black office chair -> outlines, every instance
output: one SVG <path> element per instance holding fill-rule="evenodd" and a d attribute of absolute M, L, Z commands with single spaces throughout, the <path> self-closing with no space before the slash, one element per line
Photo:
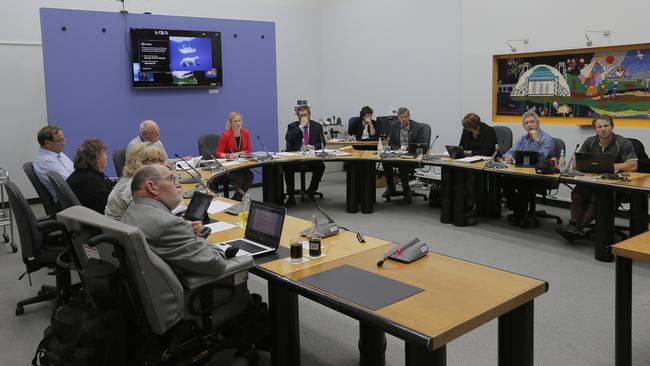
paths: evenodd
<path fill-rule="evenodd" d="M 114 151 L 113 149 L 112 157 L 117 177 L 122 177 L 123 175 L 123 169 L 126 162 L 126 149 L 115 149 Z"/>
<path fill-rule="evenodd" d="M 202 156 L 204 160 L 213 159 L 211 155 L 215 155 L 217 147 L 219 142 L 220 136 L 219 134 L 208 133 L 201 135 L 198 139 L 198 153 Z"/>
<path fill-rule="evenodd" d="M 255 296 L 250 296 L 247 287 L 248 270 L 255 266 L 250 256 L 237 257 L 229 260 L 225 272 L 219 276 L 189 275 L 177 276 L 166 262 L 151 251 L 142 232 L 137 228 L 111 219 L 83 206 L 75 206 L 60 212 L 57 216 L 71 234 L 73 251 L 90 303 L 103 310 L 114 308 L 122 311 L 119 318 L 126 323 L 126 334 L 133 335 L 127 340 L 129 348 L 139 354 L 130 354 L 129 359 L 138 359 L 140 364 L 160 364 L 160 360 L 167 360 L 172 364 L 202 364 L 218 351 L 225 348 L 234 348 L 249 358 L 250 364 L 254 364 L 258 353 L 249 346 L 260 341 L 265 332 L 255 321 L 258 314 L 253 311 L 259 303 L 254 302 Z M 110 266 L 118 268 L 120 280 L 108 284 L 95 281 L 84 281 L 85 273 L 98 271 L 111 273 Z M 87 247 L 95 249 L 99 259 L 87 257 Z M 109 296 L 121 292 L 121 297 Z M 224 334 L 232 334 L 231 338 L 224 338 Z"/>
<path fill-rule="evenodd" d="M 55 199 L 47 189 L 42 183 L 37 176 L 34 170 L 32 162 L 27 162 L 23 164 L 23 169 L 25 173 L 35 190 L 41 202 L 44 207 L 47 217 L 53 219 L 58 211 L 60 211 L 60 208 Z"/>
<path fill-rule="evenodd" d="M 70 288 L 70 272 L 56 266 L 57 258 L 66 248 L 67 243 L 61 241 L 61 226 L 57 221 L 52 219 L 39 222 L 36 218 L 23 194 L 13 182 L 9 181 L 4 184 L 13 214 L 15 218 L 20 240 L 21 255 L 27 271 L 20 276 L 19 281 L 27 274 L 31 286 L 31 274 L 43 268 L 55 268 L 54 272 L 48 273 L 56 276 L 56 287 L 42 285 L 36 296 L 18 302 L 15 311 L 16 316 L 24 314 L 24 306 L 60 298 L 60 291 Z"/>
<path fill-rule="evenodd" d="M 499 156 L 503 156 L 508 150 L 512 148 L 513 142 L 513 135 L 512 131 L 509 127 L 505 126 L 493 126 L 496 135 L 497 141 L 498 146 L 499 144 Z"/>
<path fill-rule="evenodd" d="M 47 175 L 56 192 L 59 199 L 59 203 L 62 209 L 65 209 L 77 205 L 82 205 L 78 199 L 75 194 L 70 187 L 67 182 L 58 172 L 54 171 L 49 171 Z"/>
<path fill-rule="evenodd" d="M 423 127 L 424 131 L 426 147 L 423 148 L 423 154 L 426 154 L 426 150 L 430 144 L 431 138 L 431 126 L 426 123 L 420 123 Z M 430 193 L 422 193 L 416 192 L 412 190 L 412 197 L 422 197 L 426 202 L 428 199 Z M 386 201 L 391 201 L 391 197 L 398 197 L 404 195 L 403 191 L 396 191 L 395 194 L 385 198 Z M 411 170 L 409 175 L 410 179 L 414 176 L 414 170 Z M 398 121 L 393 123 L 399 123 Z"/>
<path fill-rule="evenodd" d="M 298 173 L 300 174 L 300 189 L 294 189 L 293 194 L 296 195 L 300 195 L 301 200 L 305 200 L 307 190 L 306 177 L 306 173 L 311 172 L 310 166 L 308 165 L 296 164 L 293 174 Z M 323 199 L 324 197 L 323 192 L 316 191 L 313 196 Z M 284 198 L 288 197 L 288 193 L 284 193 Z"/>

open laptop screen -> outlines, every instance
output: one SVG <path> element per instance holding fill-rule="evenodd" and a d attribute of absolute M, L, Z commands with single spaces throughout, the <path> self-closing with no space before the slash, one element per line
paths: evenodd
<path fill-rule="evenodd" d="M 252 200 L 246 228 L 245 238 L 273 248 L 277 248 L 279 244 L 286 213 L 286 208 L 279 206 Z"/>
<path fill-rule="evenodd" d="M 184 215 L 184 219 L 191 221 L 201 221 L 205 215 L 213 199 L 212 195 L 196 191 L 195 191 Z"/>

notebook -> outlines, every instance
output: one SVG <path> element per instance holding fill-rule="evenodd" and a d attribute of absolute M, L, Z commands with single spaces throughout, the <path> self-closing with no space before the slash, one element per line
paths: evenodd
<path fill-rule="evenodd" d="M 280 206 L 253 200 L 250 207 L 248 217 L 246 229 L 244 237 L 224 242 L 218 245 L 225 247 L 235 247 L 240 248 L 236 256 L 250 255 L 254 257 L 265 254 L 275 252 L 279 245 L 286 214 L 286 208 Z"/>
<path fill-rule="evenodd" d="M 575 152 L 576 170 L 585 173 L 614 173 L 615 156 L 607 153 L 599 153 Z"/>

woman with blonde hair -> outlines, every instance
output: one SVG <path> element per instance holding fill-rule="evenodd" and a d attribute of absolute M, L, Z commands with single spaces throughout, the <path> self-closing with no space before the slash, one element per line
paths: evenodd
<path fill-rule="evenodd" d="M 240 156 L 252 153 L 251 152 L 250 134 L 247 128 L 243 128 L 243 121 L 241 113 L 237 112 L 230 112 L 226 124 L 226 129 L 220 137 L 216 152 L 216 157 L 223 158 L 234 159 Z M 210 181 L 211 187 L 215 187 L 225 179 L 236 187 L 236 192 L 233 197 L 234 200 L 241 201 L 244 193 L 248 190 L 253 181 L 253 173 L 248 170 L 241 170 L 230 173 L 218 180 L 218 182 Z"/>
<path fill-rule="evenodd" d="M 121 220 L 128 207 L 133 201 L 133 199 L 130 185 L 133 175 L 137 169 L 144 165 L 159 164 L 164 164 L 166 160 L 166 155 L 163 149 L 151 142 L 143 142 L 135 145 L 129 153 L 123 171 L 123 175 L 110 193 L 104 211 L 105 215 L 116 220 Z"/>

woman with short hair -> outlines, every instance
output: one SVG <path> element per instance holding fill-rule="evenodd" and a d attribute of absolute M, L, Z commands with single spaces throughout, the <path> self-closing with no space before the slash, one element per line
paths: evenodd
<path fill-rule="evenodd" d="M 103 172 L 106 166 L 108 157 L 106 145 L 100 139 L 87 139 L 77 149 L 74 160 L 74 171 L 66 180 L 68 184 L 82 205 L 98 212 L 103 213 L 109 194 L 113 188 L 113 184 Z"/>

